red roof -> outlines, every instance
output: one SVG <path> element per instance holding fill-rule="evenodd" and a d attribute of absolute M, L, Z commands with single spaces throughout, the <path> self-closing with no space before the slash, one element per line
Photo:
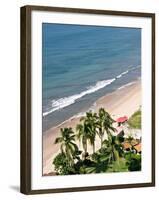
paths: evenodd
<path fill-rule="evenodd" d="M 122 117 L 119 118 L 115 120 L 117 121 L 115 122 L 122 123 L 128 120 L 128 117 L 126 116 Z"/>
<path fill-rule="evenodd" d="M 141 152 L 141 143 L 134 145 L 134 148 L 138 151 L 136 152 Z"/>

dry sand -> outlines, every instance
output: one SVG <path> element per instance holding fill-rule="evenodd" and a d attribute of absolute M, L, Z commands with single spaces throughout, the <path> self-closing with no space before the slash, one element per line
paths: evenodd
<path fill-rule="evenodd" d="M 112 118 L 116 119 L 117 118 L 125 115 L 129 117 L 137 110 L 138 110 L 141 105 L 141 82 L 139 79 L 139 81 L 121 88 L 112 93 L 102 97 L 96 101 L 96 102 L 93 109 L 98 112 L 98 109 L 102 107 L 104 108 L 111 114 Z M 71 127 L 75 130 L 76 125 L 79 121 L 80 118 L 74 117 L 75 118 L 71 118 L 64 122 L 60 125 L 56 127 L 53 127 L 47 131 L 43 134 L 43 174 L 47 174 L 55 170 L 52 164 L 53 158 L 59 153 L 60 149 L 58 144 L 54 144 L 55 139 L 60 135 L 60 128 L 67 127 Z M 97 150 L 100 146 L 100 142 L 99 139 L 96 139 L 96 143 L 95 144 Z M 92 149 L 90 146 L 87 151 L 92 153 Z M 81 148 L 81 145 L 79 145 L 79 148 Z"/>

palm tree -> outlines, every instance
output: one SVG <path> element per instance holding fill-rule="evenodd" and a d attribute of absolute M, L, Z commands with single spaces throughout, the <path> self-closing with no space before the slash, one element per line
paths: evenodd
<path fill-rule="evenodd" d="M 95 139 L 97 132 L 96 128 L 97 124 L 97 115 L 96 113 L 92 113 L 92 111 L 88 111 L 90 112 L 87 112 L 85 117 L 81 118 L 81 122 L 82 120 L 85 128 L 85 131 L 87 136 L 87 140 L 89 141 L 92 146 L 93 150 L 93 154 L 95 151 Z"/>
<path fill-rule="evenodd" d="M 77 124 L 76 129 L 77 133 L 77 137 L 79 141 L 83 141 L 82 142 L 83 147 L 84 151 L 85 156 L 87 153 L 87 135 L 85 131 L 85 125 L 83 124 Z"/>
<path fill-rule="evenodd" d="M 109 113 L 104 110 L 104 108 L 100 108 L 99 111 L 97 123 L 98 132 L 97 132 L 101 141 L 101 148 L 102 146 L 104 135 L 105 131 L 107 134 L 109 138 L 111 133 L 113 130 L 113 132 L 117 130 L 113 127 L 112 123 L 113 124 L 115 122 L 111 117 Z"/>
<path fill-rule="evenodd" d="M 77 138 L 80 140 L 78 141 L 82 141 L 84 152 L 85 157 L 88 153 L 87 152 L 88 143 L 87 145 L 88 141 L 89 141 L 93 148 L 93 152 L 95 152 L 95 142 L 96 132 L 97 134 L 96 129 L 96 114 L 91 112 L 91 111 L 86 113 L 86 116 L 83 117 L 79 120 L 83 123 L 77 125 L 76 127 L 77 133 Z"/>
<path fill-rule="evenodd" d="M 98 120 L 97 124 L 98 130 L 98 135 L 101 141 L 101 146 L 102 148 L 103 139 L 105 131 L 104 127 L 105 117 L 105 110 L 101 108 L 100 110 L 99 108 Z"/>
<path fill-rule="evenodd" d="M 74 163 L 74 159 L 76 154 L 77 151 L 78 153 L 78 148 L 76 144 L 74 143 L 75 139 L 75 135 L 72 129 L 73 128 L 61 128 L 61 137 L 56 138 L 55 143 L 56 144 L 60 143 L 61 145 L 61 152 L 65 154 L 68 159 L 69 159 L 70 165 L 71 167 Z"/>
<path fill-rule="evenodd" d="M 128 171 L 128 167 L 126 163 L 127 163 L 123 156 L 124 152 L 123 151 L 122 146 L 118 137 L 111 135 L 110 134 L 109 140 L 105 140 L 103 141 L 102 148 L 98 150 L 98 151 L 91 155 L 91 161 L 93 162 L 90 166 L 86 166 L 85 170 L 87 174 L 88 173 L 94 173 L 109 172 L 113 172 Z"/>
<path fill-rule="evenodd" d="M 110 133 L 108 140 L 104 140 L 103 143 L 103 147 L 106 148 L 107 151 L 109 155 L 109 163 L 116 162 L 114 161 L 119 162 L 120 158 L 121 156 L 122 158 L 123 151 L 122 144 L 120 142 L 119 138 L 116 136 L 112 136 Z"/>

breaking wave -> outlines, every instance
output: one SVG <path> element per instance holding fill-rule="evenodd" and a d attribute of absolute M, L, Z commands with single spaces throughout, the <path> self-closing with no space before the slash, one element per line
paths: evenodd
<path fill-rule="evenodd" d="M 79 99 L 88 94 L 94 93 L 94 92 L 98 91 L 98 90 L 103 88 L 110 84 L 116 80 L 114 77 L 113 79 L 105 80 L 97 82 L 96 85 L 88 87 L 87 90 L 84 91 L 78 94 L 73 95 L 68 97 L 61 98 L 57 100 L 52 100 L 52 109 L 51 109 L 48 111 L 43 113 L 43 116 L 45 116 L 55 111 L 63 108 L 75 103 L 75 101 Z"/>
<path fill-rule="evenodd" d="M 140 67 L 138 66 L 134 68 L 132 68 L 123 72 L 114 78 L 107 80 L 98 81 L 95 85 L 87 87 L 87 89 L 86 90 L 81 92 L 82 93 L 77 94 L 62 98 L 60 98 L 56 100 L 52 100 L 51 105 L 52 103 L 52 106 L 50 110 L 44 112 L 43 115 L 44 117 L 50 114 L 55 111 L 59 110 L 68 106 L 75 103 L 77 100 L 85 96 L 86 95 L 93 93 L 113 83 L 115 80 L 120 78 L 126 74 L 130 71 L 133 71 L 131 70 L 136 69 Z"/>

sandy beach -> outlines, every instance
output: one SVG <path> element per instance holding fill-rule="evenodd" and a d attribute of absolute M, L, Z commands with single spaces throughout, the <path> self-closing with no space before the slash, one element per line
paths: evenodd
<path fill-rule="evenodd" d="M 112 118 L 116 119 L 117 118 L 125 115 L 129 117 L 137 110 L 138 110 L 141 105 L 141 82 L 139 79 L 138 81 L 128 85 L 120 88 L 114 92 L 106 95 L 97 100 L 94 104 L 93 109 L 94 111 L 98 111 L 98 109 L 102 107 L 112 115 Z M 55 139 L 60 135 L 60 128 L 67 127 L 71 127 L 75 130 L 76 125 L 79 121 L 80 117 L 72 117 L 58 126 L 52 128 L 43 133 L 43 175 L 53 172 L 54 170 L 52 163 L 54 157 L 59 153 L 60 149 L 59 150 L 59 145 L 54 144 Z M 96 139 L 96 143 L 95 144 L 97 150 L 100 146 L 100 142 L 99 139 Z M 90 148 L 87 150 L 92 153 L 92 149 Z M 78 148 L 82 148 L 80 144 Z"/>

